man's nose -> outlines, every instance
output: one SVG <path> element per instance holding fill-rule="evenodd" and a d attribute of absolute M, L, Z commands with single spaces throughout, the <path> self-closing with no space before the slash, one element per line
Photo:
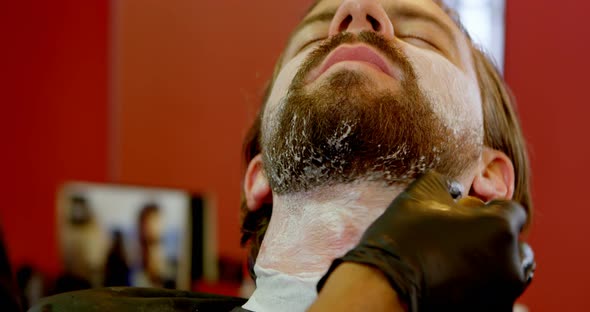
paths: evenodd
<path fill-rule="evenodd" d="M 392 40 L 394 37 L 394 29 L 392 23 L 382 5 L 376 0 L 344 0 L 336 12 L 329 29 L 329 35 L 332 36 L 342 32 L 359 33 L 363 31 L 372 31 L 380 34 L 387 39 Z"/>

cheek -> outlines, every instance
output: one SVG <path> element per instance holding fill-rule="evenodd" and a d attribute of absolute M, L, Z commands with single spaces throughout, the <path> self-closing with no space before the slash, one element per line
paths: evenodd
<path fill-rule="evenodd" d="M 479 89 L 476 78 L 472 75 L 466 74 L 453 64 L 438 54 L 430 51 L 425 51 L 411 46 L 404 49 L 413 66 L 417 76 L 419 86 L 432 104 L 432 108 L 436 114 L 442 118 L 451 129 L 472 129 L 476 131 L 481 135 L 483 132 L 483 120 L 481 99 Z"/>
<path fill-rule="evenodd" d="M 301 54 L 292 59 L 283 66 L 273 83 L 271 92 L 265 105 L 264 120 L 274 120 L 273 116 L 281 104 L 282 100 L 286 95 L 293 80 L 308 53 L 301 53 Z"/>

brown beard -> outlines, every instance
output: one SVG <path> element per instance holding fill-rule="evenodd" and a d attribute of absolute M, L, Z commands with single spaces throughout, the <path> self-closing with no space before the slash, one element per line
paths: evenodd
<path fill-rule="evenodd" d="M 481 147 L 468 131 L 456 133 L 447 127 L 432 109 L 432 105 L 420 90 L 415 73 L 409 61 L 401 51 L 391 43 L 373 32 L 363 32 L 357 35 L 345 33 L 334 36 L 311 53 L 296 75 L 282 104 L 275 116 L 277 120 L 265 121 L 262 131 L 263 162 L 271 188 L 275 194 L 287 194 L 307 191 L 320 187 L 353 182 L 359 180 L 384 182 L 388 185 L 411 182 L 419 174 L 431 168 L 451 177 L 457 177 L 479 157 Z M 404 77 L 399 91 L 393 92 L 372 90 L 369 78 L 356 70 L 340 70 L 329 75 L 321 85 L 311 91 L 305 90 L 305 79 L 311 70 L 321 64 L 328 54 L 343 43 L 364 43 L 375 48 L 401 69 Z"/>

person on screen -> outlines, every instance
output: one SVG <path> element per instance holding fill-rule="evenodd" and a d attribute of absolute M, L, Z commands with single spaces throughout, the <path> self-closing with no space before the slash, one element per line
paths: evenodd
<path fill-rule="evenodd" d="M 170 269 L 165 256 L 163 241 L 163 216 L 160 208 L 157 204 L 151 203 L 147 203 L 141 210 L 138 217 L 138 222 L 139 242 L 141 254 L 141 269 L 134 274 L 133 279 L 133 285 L 143 287 L 159 287 L 174 288 L 174 280 L 170 278 Z"/>
<path fill-rule="evenodd" d="M 125 254 L 123 235 L 120 230 L 115 230 L 113 234 L 111 249 L 109 251 L 105 267 L 105 273 L 104 286 L 110 287 L 111 286 L 130 286 L 129 280 L 130 274 L 130 269 Z"/>

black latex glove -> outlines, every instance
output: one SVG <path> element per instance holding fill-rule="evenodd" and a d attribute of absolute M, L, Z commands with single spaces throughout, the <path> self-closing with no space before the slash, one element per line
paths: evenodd
<path fill-rule="evenodd" d="M 515 300 L 521 295 L 532 279 L 535 264 L 531 249 L 526 244 L 519 241 L 519 236 L 526 219 L 526 212 L 519 204 L 509 201 L 494 201 L 474 207 L 472 202 L 468 204 L 464 201 L 455 202 L 449 192 L 449 181 L 437 173 L 430 172 L 415 181 L 391 203 L 387 209 L 367 230 L 357 246 L 342 257 L 334 261 L 328 272 L 318 283 L 319 292 L 331 273 L 341 262 L 353 262 L 372 266 L 381 271 L 388 279 L 402 301 L 406 303 L 409 311 L 512 311 Z"/>

